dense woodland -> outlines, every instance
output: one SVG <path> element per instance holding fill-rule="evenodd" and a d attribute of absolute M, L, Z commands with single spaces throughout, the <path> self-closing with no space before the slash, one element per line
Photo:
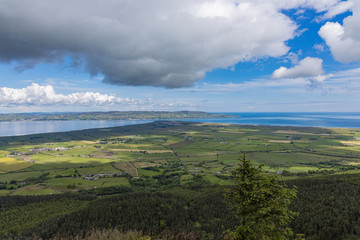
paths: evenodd
<path fill-rule="evenodd" d="M 288 185 L 292 184 L 298 187 L 298 194 L 297 199 L 293 200 L 292 209 L 298 212 L 299 216 L 292 222 L 291 226 L 297 233 L 304 233 L 307 239 L 359 239 L 360 233 L 360 175 L 355 174 L 323 177 L 321 178 L 305 178 L 294 181 L 288 181 Z"/>
<path fill-rule="evenodd" d="M 160 186 L 157 190 L 147 191 L 145 187 L 140 188 L 114 187 L 73 194 L 66 194 L 46 196 L 13 196 L 0 198 L 0 237 L 4 239 L 10 239 L 16 236 L 20 239 L 31 238 L 35 235 L 44 239 L 48 239 L 56 237 L 65 239 L 71 236 L 85 237 L 97 230 L 115 230 L 124 233 L 131 231 L 140 232 L 145 235 L 167 238 L 173 236 L 177 239 L 224 239 L 224 231 L 228 229 L 233 230 L 238 221 L 233 205 L 223 197 L 225 187 L 207 185 L 202 182 L 201 186 L 195 183 L 186 187 L 173 186 L 163 190 Z M 299 214 L 290 225 L 295 233 L 303 233 L 307 239 L 357 239 L 360 233 L 360 174 L 347 174 L 316 177 L 308 177 L 285 182 L 289 186 L 295 185 L 298 190 L 298 197 L 292 202 L 291 209 Z"/>

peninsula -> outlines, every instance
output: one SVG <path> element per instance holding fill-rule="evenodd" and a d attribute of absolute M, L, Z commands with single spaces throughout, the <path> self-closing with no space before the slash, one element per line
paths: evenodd
<path fill-rule="evenodd" d="M 74 120 L 121 120 L 144 119 L 185 119 L 208 118 L 229 118 L 234 117 L 233 115 L 203 112 L 199 111 L 174 111 L 176 112 L 168 111 L 111 111 L 107 112 L 77 112 L 55 113 L 18 113 L 0 114 L 0 121 L 50 121 L 55 120 L 59 121 Z"/>

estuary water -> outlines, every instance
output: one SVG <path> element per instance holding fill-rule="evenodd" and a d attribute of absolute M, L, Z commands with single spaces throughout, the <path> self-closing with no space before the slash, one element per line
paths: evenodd
<path fill-rule="evenodd" d="M 96 128 L 102 128 L 120 126 L 138 124 L 153 122 L 153 120 L 71 120 L 67 121 L 20 121 L 4 122 L 0 122 L 0 137 L 5 136 L 13 136 L 33 134 L 41 133 L 62 132 L 77 130 L 89 129 Z"/>
<path fill-rule="evenodd" d="M 235 116 L 232 118 L 218 118 L 175 120 L 178 121 L 208 122 L 215 123 L 243 124 L 260 125 L 289 126 L 323 127 L 359 128 L 360 128 L 360 113 L 225 113 Z M 4 122 L 0 122 L 0 136 L 12 136 L 34 134 L 38 133 L 61 132 L 96 128 L 100 128 L 138 124 L 153 122 L 155 120 L 74 120 L 70 121 L 26 121 Z"/>

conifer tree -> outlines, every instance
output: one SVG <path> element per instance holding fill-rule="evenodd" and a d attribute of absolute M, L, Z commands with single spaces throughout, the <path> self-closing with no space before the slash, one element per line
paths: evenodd
<path fill-rule="evenodd" d="M 274 239 L 278 240 L 291 238 L 293 234 L 291 229 L 286 225 L 293 219 L 296 214 L 288 209 L 291 199 L 295 198 L 297 190 L 294 188 L 290 189 L 285 185 L 278 182 L 277 176 L 264 173 L 262 170 L 263 165 L 256 166 L 252 164 L 250 160 L 246 160 L 245 153 L 240 159 L 239 167 L 232 171 L 232 175 L 235 182 L 234 186 L 226 190 L 225 197 L 234 203 L 238 214 L 240 218 L 239 224 L 233 232 L 228 232 L 230 238 L 244 240 Z"/>

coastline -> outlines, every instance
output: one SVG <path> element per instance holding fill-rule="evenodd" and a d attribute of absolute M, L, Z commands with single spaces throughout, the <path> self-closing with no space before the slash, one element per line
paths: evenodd
<path fill-rule="evenodd" d="M 233 114 L 233 118 L 196 118 L 180 119 L 176 118 L 168 119 L 137 119 L 115 120 L 57 120 L 35 121 L 4 121 L 0 122 L 0 137 L 11 136 L 19 136 L 23 135 L 47 133 L 62 132 L 81 130 L 103 128 L 148 123 L 156 121 L 180 121 L 191 122 L 235 124 L 265 126 L 278 126 L 301 127 L 343 128 L 360 128 L 360 113 L 227 113 L 229 114 Z"/>

